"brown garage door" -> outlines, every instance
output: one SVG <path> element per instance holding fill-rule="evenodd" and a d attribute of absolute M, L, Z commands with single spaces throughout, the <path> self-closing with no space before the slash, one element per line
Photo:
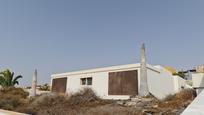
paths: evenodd
<path fill-rule="evenodd" d="M 57 79 L 53 79 L 52 84 L 52 92 L 65 93 L 66 91 L 67 82 L 67 78 L 55 78 Z"/>
<path fill-rule="evenodd" d="M 137 95 L 138 93 L 138 74 L 137 70 L 132 70 L 134 71 L 127 71 L 117 72 L 113 72 L 109 73 L 109 87 L 108 94 L 111 95 Z"/>

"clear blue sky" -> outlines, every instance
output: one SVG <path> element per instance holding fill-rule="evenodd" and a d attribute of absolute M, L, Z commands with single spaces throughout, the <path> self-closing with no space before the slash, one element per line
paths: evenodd
<path fill-rule="evenodd" d="M 146 45 L 148 62 L 151 64 L 158 64 L 172 66 L 178 69 L 188 69 L 200 64 L 204 64 L 204 0 L 0 0 L 0 70 L 7 68 L 11 69 L 17 74 L 22 74 L 24 78 L 20 81 L 21 85 L 29 85 L 35 68 L 39 69 L 39 82 L 42 83 L 50 82 L 50 74 L 57 73 L 90 68 L 133 63 L 139 62 L 139 58 L 140 44 L 145 41 Z"/>

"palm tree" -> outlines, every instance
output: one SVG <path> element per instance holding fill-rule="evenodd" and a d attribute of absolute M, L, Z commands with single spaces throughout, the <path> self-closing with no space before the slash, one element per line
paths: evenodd
<path fill-rule="evenodd" d="M 19 75 L 14 78 L 14 72 L 12 72 L 8 69 L 2 72 L 0 72 L 0 85 L 4 88 L 9 87 L 13 87 L 17 84 L 18 85 L 19 84 L 18 79 L 23 78 L 21 77 L 23 76 Z"/>

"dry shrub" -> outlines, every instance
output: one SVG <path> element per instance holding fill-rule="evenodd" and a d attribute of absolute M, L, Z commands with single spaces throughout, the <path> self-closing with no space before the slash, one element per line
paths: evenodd
<path fill-rule="evenodd" d="M 22 89 L 23 88 L 7 87 L 9 88 L 5 88 L 0 91 L 0 95 L 4 94 L 8 94 L 18 96 L 21 98 L 25 98 L 24 99 L 28 97 L 29 93 Z"/>
<path fill-rule="evenodd" d="M 190 89 L 187 89 L 183 90 L 180 92 L 174 95 L 170 95 L 166 97 L 163 101 L 160 101 L 158 106 L 162 108 L 168 108 L 175 109 L 183 107 L 186 107 L 196 96 L 196 92 L 194 90 Z"/>
<path fill-rule="evenodd" d="M 136 109 L 138 108 L 130 107 L 124 107 L 116 105 L 109 104 L 107 105 L 101 106 L 89 108 L 85 109 L 87 110 L 83 112 L 85 113 L 82 113 L 82 115 L 141 115 L 141 110 Z"/>
<path fill-rule="evenodd" d="M 0 91 L 0 108 L 2 109 L 11 110 L 15 110 L 19 107 L 21 106 L 25 106 L 28 102 L 28 100 L 26 99 L 28 95 L 28 93 L 24 91 L 24 90 L 20 88 L 15 88 L 11 87 L 9 88 L 5 88 Z"/>
<path fill-rule="evenodd" d="M 180 92 L 181 93 L 176 94 L 175 98 L 177 99 L 184 100 L 184 101 L 187 100 L 193 100 L 197 95 L 195 90 L 189 89 L 187 89 Z"/>
<path fill-rule="evenodd" d="M 172 101 L 175 97 L 176 95 L 175 94 L 173 95 L 171 94 L 167 96 L 166 97 L 163 101 Z"/>
<path fill-rule="evenodd" d="M 32 100 L 28 108 L 24 109 L 23 112 L 26 113 L 36 115 L 34 114 L 39 115 L 43 114 L 46 115 L 46 114 L 53 115 L 61 115 L 61 114 L 65 115 L 69 114 L 70 115 L 75 115 L 79 113 L 82 113 L 86 112 L 87 108 L 91 107 L 95 107 L 106 103 L 106 101 L 104 101 L 98 97 L 96 95 L 93 90 L 86 88 L 82 90 L 81 90 L 78 92 L 69 97 L 68 97 L 64 95 L 54 94 L 56 93 L 43 94 L 41 95 Z"/>
<path fill-rule="evenodd" d="M 85 88 L 72 95 L 71 96 L 68 101 L 70 102 L 68 103 L 72 106 L 92 106 L 101 105 L 106 103 L 106 101 L 101 99 L 102 98 L 99 98 L 93 90 L 89 88 Z"/>
<path fill-rule="evenodd" d="M 14 110 L 18 108 L 20 106 L 24 106 L 25 105 L 27 101 L 24 99 L 18 97 L 18 96 L 7 94 L 3 95 L 1 95 L 0 98 L 0 108 L 3 109 L 10 110 Z"/>
<path fill-rule="evenodd" d="M 50 93 L 52 94 L 43 94 L 39 96 L 32 100 L 28 107 L 25 109 L 20 111 L 23 111 L 25 113 L 35 115 L 35 114 L 40 115 L 42 114 L 47 115 L 47 114 L 52 115 L 61 115 L 56 113 L 63 113 L 65 110 L 67 113 L 67 108 L 68 108 L 70 107 L 66 105 L 68 105 L 67 100 L 65 97 L 60 95 L 54 94 Z"/>
<path fill-rule="evenodd" d="M 21 89 L 17 88 L 5 89 L 0 91 L 0 108 L 10 110 L 12 110 L 33 115 L 116 115 L 114 114 L 121 115 L 126 115 L 130 114 L 130 115 L 134 114 L 157 113 L 168 114 L 172 113 L 172 110 L 177 110 L 181 109 L 189 104 L 195 97 L 195 91 L 188 89 L 189 90 L 184 90 L 177 94 L 168 96 L 165 100 L 161 101 L 156 101 L 151 102 L 151 106 L 155 105 L 159 105 L 155 109 L 147 107 L 124 107 L 119 105 L 114 101 L 110 101 L 104 100 L 100 98 L 95 94 L 93 90 L 86 88 L 68 97 L 65 95 L 61 95 L 54 93 L 43 94 L 39 96 L 29 99 L 27 98 L 28 94 L 28 93 Z"/>

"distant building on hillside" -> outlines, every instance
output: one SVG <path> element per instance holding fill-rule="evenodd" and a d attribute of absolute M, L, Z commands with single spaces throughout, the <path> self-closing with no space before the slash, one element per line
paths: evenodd
<path fill-rule="evenodd" d="M 183 78 L 187 80 L 192 80 L 192 74 L 196 73 L 196 70 L 194 69 L 190 69 L 192 70 L 180 71 L 177 73 L 182 74 L 185 76 Z"/>
<path fill-rule="evenodd" d="M 184 71 L 180 71 L 180 73 L 183 73 L 185 77 L 184 77 L 189 83 L 189 80 L 192 84 L 192 86 L 195 90 L 196 89 L 198 95 L 204 88 L 204 66 L 202 65 L 198 65 L 200 66 L 195 67 L 195 69 L 188 70 Z"/>
<path fill-rule="evenodd" d="M 196 72 L 199 73 L 204 73 L 204 66 L 202 65 L 200 65 L 196 67 Z"/>
<path fill-rule="evenodd" d="M 200 66 L 195 67 L 195 69 L 190 69 L 185 71 L 181 71 L 177 72 L 184 75 L 184 79 L 188 80 L 192 80 L 192 74 L 200 73 L 204 73 L 204 66 L 202 65 L 198 65 Z"/>

